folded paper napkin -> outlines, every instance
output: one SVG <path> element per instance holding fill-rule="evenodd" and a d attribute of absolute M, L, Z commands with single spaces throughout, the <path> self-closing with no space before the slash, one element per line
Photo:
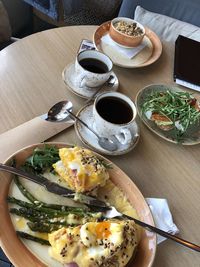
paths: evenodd
<path fill-rule="evenodd" d="M 5 132 L 0 135 L 0 162 L 4 162 L 7 158 L 20 149 L 33 144 L 43 142 L 53 136 L 64 130 L 69 127 L 75 123 L 71 120 L 57 123 L 45 120 L 46 116 L 46 114 L 45 114 L 40 117 L 36 117 L 31 120 L 24 123 L 10 130 Z"/>
<path fill-rule="evenodd" d="M 104 35 L 101 39 L 102 42 L 111 46 L 117 51 L 121 54 L 130 59 L 137 55 L 146 45 L 146 44 L 142 42 L 139 46 L 132 48 L 125 48 L 120 46 L 112 40 L 112 39 L 109 34 L 105 34 L 107 35 Z"/>
<path fill-rule="evenodd" d="M 150 208 L 153 215 L 154 220 L 156 227 L 171 234 L 175 234 L 179 232 L 179 230 L 175 224 L 174 224 L 172 216 L 169 208 L 168 203 L 166 199 L 152 198 L 146 198 L 146 200 Z M 159 235 L 157 235 L 157 242 L 158 244 L 167 239 Z"/>

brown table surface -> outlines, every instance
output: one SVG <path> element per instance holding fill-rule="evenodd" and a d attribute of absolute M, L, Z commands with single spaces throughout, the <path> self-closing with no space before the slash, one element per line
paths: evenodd
<path fill-rule="evenodd" d="M 86 100 L 80 98 L 69 91 L 63 81 L 61 75 L 62 71 L 67 64 L 74 61 L 81 40 L 85 38 L 92 39 L 96 26 L 75 26 L 54 29 L 31 35 L 13 44 L 0 52 L 0 134 L 46 112 L 54 103 L 67 98 L 73 102 L 76 113 Z M 200 179 L 199 175 L 200 165 L 200 145 L 186 146 L 176 145 L 161 139 L 140 123 L 141 129 L 141 138 L 135 149 L 123 156 L 107 157 L 128 174 L 141 191 L 145 197 L 167 198 L 175 222 L 180 230 L 180 236 L 200 245 Z M 173 84 L 173 65 L 174 45 L 163 41 L 163 52 L 159 60 L 150 66 L 142 68 L 129 69 L 114 67 L 120 83 L 119 91 L 134 99 L 138 90 L 152 83 L 162 83 Z M 200 267 L 200 254 L 168 240 L 159 245 L 154 265 L 156 267 L 186 267 L 191 266 Z M 49 140 L 54 141 L 60 141 L 75 144 L 82 144 L 76 135 L 73 126 Z"/>

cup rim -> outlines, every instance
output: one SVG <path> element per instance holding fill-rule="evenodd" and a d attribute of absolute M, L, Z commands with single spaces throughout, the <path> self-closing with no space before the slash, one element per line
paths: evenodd
<path fill-rule="evenodd" d="M 96 112 L 100 117 L 102 120 L 107 121 L 105 122 L 112 125 L 121 126 L 128 126 L 134 122 L 136 118 L 137 114 L 137 109 L 135 104 L 131 98 L 124 94 L 119 92 L 103 92 L 100 94 L 95 98 L 93 106 L 94 106 Z M 133 116 L 131 120 L 129 122 L 125 123 L 113 123 L 106 120 L 100 115 L 96 108 L 96 105 L 99 99 L 103 95 L 111 95 L 109 94 L 114 94 L 119 96 L 123 96 L 124 98 L 124 96 L 128 99 L 129 99 L 130 102 L 132 102 L 134 109 L 134 111 L 132 108 L 129 103 L 125 100 L 127 103 L 131 108 L 133 112 Z"/>
<path fill-rule="evenodd" d="M 79 52 L 76 57 L 76 58 L 78 65 L 86 71 L 90 73 L 94 73 L 100 75 L 107 74 L 111 72 L 112 72 L 113 68 L 113 64 L 114 66 L 113 62 L 109 56 L 100 51 L 96 50 L 91 50 L 87 49 L 89 50 L 84 50 Z M 79 55 L 85 52 L 85 51 L 89 51 L 93 53 L 94 52 L 96 52 L 105 56 L 110 60 L 111 64 L 111 69 L 104 73 L 98 73 L 92 72 L 88 70 L 87 70 L 81 66 L 78 59 Z M 102 62 L 101 59 L 100 61 Z"/>

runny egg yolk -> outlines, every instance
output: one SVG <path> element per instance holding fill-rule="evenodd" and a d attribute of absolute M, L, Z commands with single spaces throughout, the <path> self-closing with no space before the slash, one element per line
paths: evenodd
<path fill-rule="evenodd" d="M 110 228 L 110 222 L 108 222 L 104 221 L 106 222 L 101 222 L 97 224 L 96 224 L 95 228 L 95 232 L 97 237 L 97 239 L 104 239 L 109 237 L 111 233 Z"/>
<path fill-rule="evenodd" d="M 113 266 L 124 267 L 129 261 L 137 244 L 137 237 L 135 233 L 135 225 L 133 221 L 119 221 L 89 222 L 77 227 L 62 228 L 50 234 L 49 235 L 49 241 L 51 245 L 50 254 L 55 259 L 64 264 L 67 264 L 72 262 L 77 263 L 78 266 L 83 267 Z"/>
<path fill-rule="evenodd" d="M 107 243 L 113 243 L 117 246 L 119 246 L 123 241 L 124 224 L 116 223 L 108 221 L 104 221 L 102 222 L 89 222 L 83 225 L 82 226 L 80 230 L 80 236 L 82 241 L 85 246 L 90 248 L 92 247 L 101 246 L 102 242 L 106 244 Z"/>

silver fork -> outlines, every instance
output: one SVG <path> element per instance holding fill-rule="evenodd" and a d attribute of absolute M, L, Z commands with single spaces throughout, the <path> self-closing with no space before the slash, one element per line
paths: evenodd
<path fill-rule="evenodd" d="M 181 238 L 171 234 L 167 232 L 153 226 L 143 222 L 137 219 L 124 214 L 118 212 L 115 207 L 111 206 L 110 205 L 110 210 L 108 210 L 104 212 L 104 216 L 109 219 L 112 218 L 121 217 L 125 219 L 133 220 L 137 225 L 139 225 L 149 231 L 154 232 L 164 237 L 172 240 L 182 245 L 198 252 L 200 252 L 200 246 L 197 245 Z"/>

